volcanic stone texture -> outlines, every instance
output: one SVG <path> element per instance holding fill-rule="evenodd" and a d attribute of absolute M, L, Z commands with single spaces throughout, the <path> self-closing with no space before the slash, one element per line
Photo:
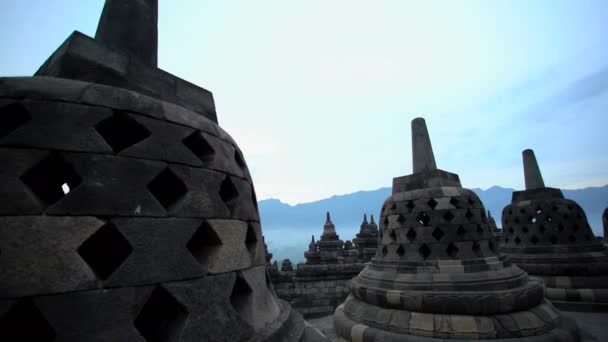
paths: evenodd
<path fill-rule="evenodd" d="M 254 189 L 242 154 L 230 136 L 212 121 L 187 109 L 124 89 L 65 79 L 35 77 L 0 79 L 0 180 L 0 299 L 0 341 L 281 341 L 316 340 L 321 338 L 285 303 L 277 299 L 266 271 L 263 243 Z"/>
<path fill-rule="evenodd" d="M 299 264 L 296 271 L 288 271 L 282 270 L 271 275 L 272 282 L 275 290 L 278 297 L 288 302 L 296 310 L 306 318 L 311 318 L 331 315 L 339 305 L 343 303 L 349 293 L 348 282 L 360 272 L 364 268 L 364 264 L 360 263 L 352 263 L 348 264 L 328 264 L 318 265 Z"/>
<path fill-rule="evenodd" d="M 591 311 L 608 311 L 608 251 L 601 241 L 596 239 L 587 221 L 584 211 L 576 202 L 564 198 L 560 190 L 552 188 L 537 188 L 513 193 L 513 202 L 504 208 L 502 217 L 503 227 L 503 240 L 502 251 L 510 256 L 513 262 L 530 274 L 542 278 L 547 286 L 546 295 L 554 304 L 565 309 Z"/>
<path fill-rule="evenodd" d="M 380 242 L 376 256 L 350 284 L 351 293 L 343 305 L 338 307 L 334 315 L 335 331 L 348 341 L 434 341 L 438 339 L 463 340 L 486 339 L 511 341 L 516 338 L 526 341 L 579 341 L 577 326 L 563 317 L 544 297 L 542 279 L 533 279 L 498 252 L 494 229 L 490 224 L 483 204 L 473 192 L 461 187 L 458 175 L 436 169 L 424 119 L 418 118 L 412 121 L 414 175 L 393 178 L 393 193 L 382 205 L 380 221 Z"/>

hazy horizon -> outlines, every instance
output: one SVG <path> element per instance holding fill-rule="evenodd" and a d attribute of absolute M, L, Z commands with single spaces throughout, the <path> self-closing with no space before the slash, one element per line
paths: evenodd
<path fill-rule="evenodd" d="M 351 0 L 291 2 L 275 0 L 255 1 L 159 0 L 159 67 L 213 92 L 220 125 L 237 141 L 248 163 L 259 199 L 278 198 L 287 203 L 302 203 L 362 189 L 377 189 L 389 185 L 393 177 L 411 174 L 410 120 L 421 115 L 426 119 L 439 168 L 459 174 L 464 187 L 486 188 L 494 184 L 517 189 L 523 188 L 521 150 L 534 148 L 547 186 L 571 189 L 608 184 L 608 142 L 604 134 L 608 125 L 608 45 L 604 42 L 608 32 L 608 2 L 599 0 L 573 1 L 397 1 L 364 2 Z M 27 0 L 0 2 L 1 76 L 31 75 L 75 29 L 93 37 L 104 0 L 58 0 L 51 2 Z"/>

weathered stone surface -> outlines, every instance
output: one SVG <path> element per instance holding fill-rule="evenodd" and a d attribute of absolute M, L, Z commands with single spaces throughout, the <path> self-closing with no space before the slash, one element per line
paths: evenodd
<path fill-rule="evenodd" d="M 301 316 L 277 298 L 266 271 L 263 241 L 253 184 L 243 155 L 232 138 L 218 126 L 211 93 L 155 67 L 157 0 L 107 0 L 96 40 L 75 31 L 36 73 L 56 77 L 0 78 L 0 115 L 4 120 L 0 128 L 0 178 L 0 308 L 0 341 L 158 341 L 324 341 L 328 340 L 306 325 Z M 324 299 L 316 304 L 329 305 Z"/>
<path fill-rule="evenodd" d="M 606 286 L 602 284 L 608 273 L 608 251 L 604 245 L 596 239 L 587 221 L 584 211 L 576 202 L 564 198 L 560 190 L 545 187 L 532 150 L 525 150 L 523 154 L 526 183 L 526 190 L 513 193 L 512 203 L 503 209 L 503 237 L 502 251 L 509 254 L 514 263 L 532 275 L 543 277 L 547 282 L 547 297 L 560 307 L 578 310 L 586 310 L 595 304 L 598 309 L 608 306 L 608 301 L 600 294 Z M 582 305 L 576 309 L 577 303 Z"/>
<path fill-rule="evenodd" d="M 428 338 L 441 338 L 457 340 L 484 339 L 498 340 L 530 335 L 530 341 L 549 341 L 561 333 L 563 340 L 578 341 L 577 328 L 569 325 L 562 328 L 560 315 L 554 309 L 556 318 L 550 321 L 542 321 L 530 310 L 545 304 L 542 280 L 529 278 L 525 272 L 510 263 L 509 259 L 499 253 L 494 225 L 489 219 L 482 203 L 472 191 L 462 188 L 457 175 L 436 169 L 426 127 L 422 119 L 416 119 L 412 122 L 414 174 L 393 179 L 393 194 L 385 201 L 381 209 L 379 246 L 376 255 L 367 266 L 350 284 L 351 293 L 344 305 L 337 308 L 334 316 L 336 331 L 348 341 L 424 341 Z M 406 324 L 389 318 L 396 312 L 408 312 Z M 513 324 L 497 323 L 500 317 Z"/>
<path fill-rule="evenodd" d="M 0 269 L 0 298 L 14 298 L 33 295 L 39 293 L 51 294 L 93 288 L 97 287 L 97 279 L 94 273 L 77 252 L 78 247 L 92 234 L 106 223 L 94 217 L 57 217 L 35 216 L 13 216 L 9 217 L 0 217 Z M 107 246 L 110 251 L 112 246 Z"/>

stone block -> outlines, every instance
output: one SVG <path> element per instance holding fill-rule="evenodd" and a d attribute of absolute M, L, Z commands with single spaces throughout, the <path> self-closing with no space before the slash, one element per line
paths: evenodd
<path fill-rule="evenodd" d="M 33 295 L 40 293 L 59 293 L 93 288 L 97 288 L 97 277 L 77 251 L 81 244 L 92 234 L 105 223 L 95 217 L 59 217 L 37 216 L 12 216 L 0 218 L 0 270 L 0 298 L 13 298 Z"/>

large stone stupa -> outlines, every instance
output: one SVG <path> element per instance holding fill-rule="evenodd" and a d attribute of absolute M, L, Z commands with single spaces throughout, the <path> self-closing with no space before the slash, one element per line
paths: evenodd
<path fill-rule="evenodd" d="M 510 256 L 512 261 L 531 275 L 541 277 L 547 285 L 546 295 L 556 306 L 571 310 L 608 310 L 608 251 L 601 241 L 596 239 L 589 225 L 584 211 L 575 201 L 564 198 L 560 189 L 547 187 L 546 188 L 533 151 L 528 149 L 523 151 L 523 161 L 526 190 L 513 192 L 512 203 L 505 207 L 502 214 L 503 240 L 502 251 Z"/>
<path fill-rule="evenodd" d="M 438 339 L 461 340 L 482 339 L 512 341 L 515 337 L 522 341 L 578 341 L 578 329 L 573 321 L 565 318 L 544 297 L 542 280 L 533 279 L 498 252 L 484 207 L 475 193 L 461 186 L 458 175 L 437 169 L 425 122 L 421 117 L 412 121 L 413 175 L 394 178 L 392 195 L 386 200 L 382 208 L 380 223 L 380 242 L 377 253 L 370 263 L 351 283 L 351 293 L 344 304 L 337 308 L 334 317 L 335 331 L 349 341 L 367 342 L 376 341 L 434 341 Z"/>
<path fill-rule="evenodd" d="M 0 341 L 141 341 L 325 341 L 289 305 L 276 297 L 266 271 L 261 229 L 253 184 L 241 151 L 229 135 L 218 126 L 212 93 L 157 68 L 157 0 L 106 0 L 95 39 L 75 31 L 42 66 L 34 77 L 0 78 L 0 288 Z"/>

